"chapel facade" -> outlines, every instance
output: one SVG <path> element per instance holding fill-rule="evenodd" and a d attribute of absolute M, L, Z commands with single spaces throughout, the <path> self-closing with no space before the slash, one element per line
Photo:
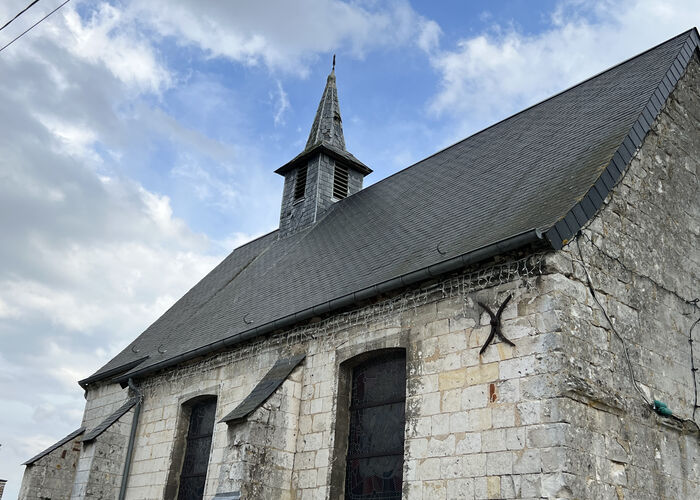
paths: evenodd
<path fill-rule="evenodd" d="M 21 499 L 499 499 L 503 498 L 700 499 L 700 434 L 696 419 L 698 351 L 693 351 L 700 269 L 700 63 L 695 28 L 494 125 L 364 190 L 362 179 L 372 171 L 346 149 L 334 69 L 328 78 L 304 151 L 276 171 L 284 177 L 279 229 L 233 251 L 228 257 L 112 361 L 80 383 L 87 395 L 82 427 L 26 462 Z"/>

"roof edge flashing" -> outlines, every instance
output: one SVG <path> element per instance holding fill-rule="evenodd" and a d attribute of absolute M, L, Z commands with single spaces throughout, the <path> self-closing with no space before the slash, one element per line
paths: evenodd
<path fill-rule="evenodd" d="M 78 383 L 82 388 L 86 390 L 89 384 L 99 381 L 107 379 L 111 377 L 119 375 L 121 373 L 131 370 L 151 357 L 147 355 L 142 357 L 98 374 L 94 374 L 84 379 L 78 381 Z"/>
<path fill-rule="evenodd" d="M 129 411 L 141 401 L 140 397 L 130 397 L 118 408 L 98 424 L 97 426 L 86 433 L 81 440 L 82 443 L 89 443 L 93 441 L 108 429 Z"/>
<path fill-rule="evenodd" d="M 688 37 L 681 48 L 640 113 L 600 174 L 583 197 L 562 217 L 543 234 L 555 250 L 559 250 L 569 243 L 582 228 L 595 218 L 605 204 L 605 200 L 624 176 L 627 169 L 641 149 L 645 140 L 677 85 L 684 75 L 700 45 L 700 39 L 696 27 L 683 33 Z M 582 210 L 588 218 L 581 222 L 575 214 L 580 214 Z M 673 71 L 679 72 L 676 64 L 680 64 L 682 71 L 679 77 L 675 78 Z M 589 216 L 585 208 L 592 209 L 594 213 Z M 684 51 L 690 45 L 690 57 Z M 643 137 L 639 137 L 640 131 L 644 131 Z M 652 123 L 647 123 L 651 117 Z"/>
<path fill-rule="evenodd" d="M 221 419 L 219 423 L 235 424 L 244 420 L 267 401 L 287 379 L 294 370 L 305 358 L 306 354 L 297 354 L 299 355 L 278 359 L 275 363 L 266 373 L 245 399 L 233 410 Z"/>

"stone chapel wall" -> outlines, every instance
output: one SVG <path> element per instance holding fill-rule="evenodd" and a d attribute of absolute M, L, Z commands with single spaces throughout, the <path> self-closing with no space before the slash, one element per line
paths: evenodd
<path fill-rule="evenodd" d="M 131 409 L 92 442 L 83 443 L 72 488 L 71 500 L 100 498 L 105 499 L 116 499 L 119 492 L 134 409 Z M 89 431 L 94 428 L 121 406 L 127 400 L 127 391 L 116 384 L 98 384 L 89 391 L 82 425 Z"/>
<path fill-rule="evenodd" d="M 598 297 L 626 344 L 635 375 L 647 398 L 661 400 L 679 417 L 691 418 L 695 402 L 694 381 L 691 370 L 689 334 L 692 323 L 700 317 L 700 307 L 690 302 L 700 295 L 700 181 L 700 65 L 696 54 L 622 179 L 610 195 L 603 210 L 584 231 L 579 243 Z M 558 301 L 562 308 L 565 360 L 560 377 L 562 395 L 561 418 L 566 421 L 566 454 L 560 458 L 567 463 L 566 498 L 700 499 L 700 437 L 694 425 L 655 415 L 644 403 L 632 384 L 623 348 L 588 289 L 576 242 L 572 242 L 554 258 L 569 282 Z M 700 368 L 700 328 L 695 328 L 695 366 Z"/>
<path fill-rule="evenodd" d="M 345 457 L 335 457 L 335 423 L 346 409 L 338 407 L 338 389 L 341 364 L 356 355 L 377 349 L 404 348 L 407 355 L 407 407 L 404 475 L 406 498 L 503 498 L 519 496 L 538 496 L 549 487 L 540 480 L 560 477 L 565 465 L 557 461 L 565 445 L 560 423 L 550 418 L 555 371 L 562 364 L 548 362 L 558 355 L 547 355 L 562 343 L 556 304 L 549 294 L 564 278 L 547 274 L 543 254 L 511 256 L 459 275 L 302 327 L 151 377 L 140 384 L 144 399 L 127 499 L 161 498 L 171 470 L 182 403 L 195 396 L 217 395 L 217 422 L 243 400 L 280 356 L 303 350 L 307 357 L 271 399 L 242 424 L 215 423 L 205 499 L 224 491 L 255 492 L 277 498 L 325 498 L 337 487 L 333 464 Z M 503 332 L 517 344 L 515 348 L 496 342 L 480 357 L 478 353 L 490 330 L 489 317 L 476 302 L 482 302 L 495 310 L 510 293 L 514 295 L 503 315 Z"/>
<path fill-rule="evenodd" d="M 70 498 L 71 490 L 77 467 L 81 446 L 79 436 L 64 444 L 30 465 L 26 467 L 19 495 L 21 499 L 32 499 L 49 498 L 53 500 L 66 500 Z"/>

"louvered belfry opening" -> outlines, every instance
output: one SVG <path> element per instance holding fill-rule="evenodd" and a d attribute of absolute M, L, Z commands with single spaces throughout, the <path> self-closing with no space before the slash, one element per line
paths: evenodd
<path fill-rule="evenodd" d="M 304 150 L 284 165 L 275 171 L 285 178 L 280 214 L 280 221 L 278 237 L 282 238 L 316 224 L 322 219 L 335 202 L 350 196 L 362 189 L 363 178 L 372 170 L 346 150 L 334 68 L 328 76 Z"/>
<path fill-rule="evenodd" d="M 186 442 L 186 449 L 181 472 L 178 500 L 201 500 L 204 494 L 207 469 L 209 460 L 216 409 L 216 398 L 210 397 L 197 402 L 192 405 Z"/>
<path fill-rule="evenodd" d="M 304 197 L 307 177 L 308 166 L 304 165 L 304 166 L 298 168 L 295 183 L 294 196 L 294 200 L 298 200 Z"/>
<path fill-rule="evenodd" d="M 348 168 L 337 163 L 336 162 L 334 169 L 333 192 L 333 196 L 337 199 L 342 199 L 348 196 L 349 179 L 349 175 Z"/>
<path fill-rule="evenodd" d="M 376 357 L 353 368 L 352 378 L 350 415 L 346 471 L 345 500 L 373 499 L 400 499 L 402 490 L 402 477 L 404 446 L 406 363 L 404 351 L 395 351 L 380 357 Z"/>

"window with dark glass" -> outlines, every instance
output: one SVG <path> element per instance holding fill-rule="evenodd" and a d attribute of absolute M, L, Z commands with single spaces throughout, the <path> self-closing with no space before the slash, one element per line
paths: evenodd
<path fill-rule="evenodd" d="M 294 200 L 297 200 L 303 198 L 305 194 L 305 189 L 307 178 L 307 166 L 303 166 L 298 169 L 296 176 L 294 192 Z"/>
<path fill-rule="evenodd" d="M 340 165 L 336 164 L 334 170 L 333 195 L 335 198 L 340 199 L 347 197 L 349 184 L 349 175 L 348 168 Z"/>
<path fill-rule="evenodd" d="M 187 435 L 185 452 L 180 475 L 178 500 L 202 500 L 204 492 L 206 476 L 210 453 L 216 408 L 216 398 L 207 398 L 191 405 L 191 411 Z"/>
<path fill-rule="evenodd" d="M 405 405 L 405 387 L 406 373 L 404 352 L 395 352 L 365 362 L 355 367 L 352 372 L 348 449 L 346 463 L 345 498 L 349 500 L 372 499 L 401 499 L 404 444 Z"/>

